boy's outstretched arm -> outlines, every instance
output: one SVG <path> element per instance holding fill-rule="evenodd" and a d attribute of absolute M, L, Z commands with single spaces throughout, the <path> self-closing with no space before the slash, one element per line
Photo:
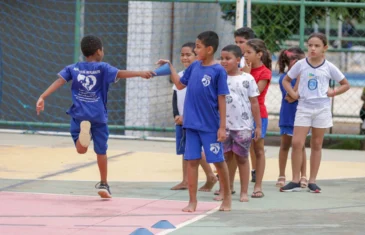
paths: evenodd
<path fill-rule="evenodd" d="M 258 101 L 257 97 L 251 97 L 249 98 L 251 105 L 251 109 L 254 120 L 256 124 L 256 126 L 254 138 L 255 141 L 261 138 L 262 126 L 261 118 L 260 114 L 260 110 Z"/>
<path fill-rule="evenodd" d="M 186 86 L 180 82 L 180 77 L 173 66 L 169 60 L 163 60 L 161 59 L 156 63 L 161 66 L 162 65 L 168 63 L 170 67 L 171 75 L 170 74 L 171 78 L 172 82 L 173 82 L 178 90 L 181 90 L 185 88 Z"/>
<path fill-rule="evenodd" d="M 51 84 L 46 90 L 39 98 L 36 104 L 36 108 L 37 114 L 38 116 L 40 113 L 40 111 L 44 111 L 44 99 L 46 98 L 54 92 L 60 87 L 64 85 L 66 82 L 66 80 L 60 77 L 56 80 L 56 81 Z"/>
<path fill-rule="evenodd" d="M 125 78 L 140 77 L 148 79 L 152 77 L 152 76 L 156 74 L 152 71 L 135 71 L 123 70 L 119 70 L 117 74 L 117 78 Z"/>
<path fill-rule="evenodd" d="M 226 139 L 226 96 L 224 95 L 219 95 L 218 98 L 218 105 L 220 117 L 220 127 L 219 127 L 217 135 L 218 137 L 217 141 L 222 142 Z"/>

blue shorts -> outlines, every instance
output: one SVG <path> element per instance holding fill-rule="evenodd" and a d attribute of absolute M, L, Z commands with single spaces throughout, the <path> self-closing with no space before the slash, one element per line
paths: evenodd
<path fill-rule="evenodd" d="M 223 162 L 224 160 L 223 150 L 223 146 L 221 142 L 217 142 L 217 132 L 207 132 L 199 131 L 191 129 L 186 129 L 186 144 L 185 151 L 184 160 L 196 160 L 201 159 L 201 155 L 202 147 L 203 145 L 204 152 L 206 156 L 206 161 L 209 163 L 214 163 Z"/>
<path fill-rule="evenodd" d="M 106 123 L 92 123 L 91 121 L 91 134 L 94 145 L 94 150 L 96 154 L 105 155 L 108 147 L 107 143 L 109 135 L 109 132 L 108 127 Z M 71 118 L 71 121 L 70 132 L 74 142 L 76 144 L 77 141 L 79 137 L 80 129 L 80 124 L 82 120 Z"/>
<path fill-rule="evenodd" d="M 268 118 L 261 118 L 262 124 L 262 131 L 261 138 L 265 138 L 267 130 L 268 124 Z M 253 130 L 252 137 L 253 139 L 254 137 L 254 132 Z M 256 124 L 254 121 L 254 128 L 256 128 Z"/>
<path fill-rule="evenodd" d="M 284 135 L 293 136 L 293 134 L 294 126 L 280 126 L 280 135 Z"/>
<path fill-rule="evenodd" d="M 186 137 L 185 131 L 181 125 L 175 125 L 176 141 L 176 154 L 179 155 L 183 155 L 185 153 Z"/>

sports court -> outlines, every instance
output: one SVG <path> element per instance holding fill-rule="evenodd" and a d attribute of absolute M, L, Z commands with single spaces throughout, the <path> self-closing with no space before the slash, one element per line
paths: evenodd
<path fill-rule="evenodd" d="M 172 191 L 168 189 L 180 180 L 181 170 L 181 159 L 174 154 L 174 142 L 111 139 L 109 143 L 109 181 L 113 195 L 112 200 L 101 200 L 93 189 L 99 178 L 95 156 L 91 148 L 86 155 L 78 155 L 75 151 L 70 137 L 1 133 L 0 163 L 0 228 L 1 234 L 56 234 L 141 234 L 249 234 L 253 233 L 268 234 L 289 234 L 300 232 L 300 234 L 363 234 L 365 215 L 365 163 L 364 152 L 358 151 L 323 150 L 323 158 L 319 175 L 319 184 L 323 190 L 321 194 L 312 194 L 304 191 L 297 193 L 280 193 L 275 186 L 277 175 L 277 159 L 278 147 L 266 146 L 267 157 L 264 187 L 265 198 L 259 199 L 252 199 L 247 203 L 239 203 L 237 194 L 233 195 L 232 212 L 217 212 L 220 203 L 213 201 L 213 193 L 199 192 L 199 203 L 196 213 L 183 213 L 180 209 L 186 205 L 188 198 L 188 191 Z M 290 160 L 287 167 L 287 176 L 290 180 Z M 201 184 L 204 184 L 204 173 L 200 171 Z M 239 190 L 239 181 L 236 180 L 235 188 Z M 251 183 L 249 192 L 253 192 Z"/>

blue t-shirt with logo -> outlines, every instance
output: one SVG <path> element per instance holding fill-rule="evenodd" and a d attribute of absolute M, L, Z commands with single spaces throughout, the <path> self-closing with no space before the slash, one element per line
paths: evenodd
<path fill-rule="evenodd" d="M 71 89 L 73 105 L 68 109 L 67 114 L 76 119 L 82 120 L 86 120 L 97 123 L 107 123 L 108 118 L 107 105 L 107 96 L 110 84 L 115 82 L 118 71 L 118 69 L 104 62 L 80 62 L 67 66 L 57 74 L 68 82 L 72 81 Z"/>
<path fill-rule="evenodd" d="M 206 132 L 215 132 L 219 129 L 220 121 L 218 102 L 218 95 L 225 95 L 229 94 L 229 89 L 227 83 L 227 74 L 224 68 L 220 64 L 216 64 L 209 66 L 203 66 L 200 61 L 194 61 L 186 70 L 180 80 L 187 88 L 184 106 L 184 114 L 183 127 Z"/>
<path fill-rule="evenodd" d="M 280 89 L 282 93 L 282 100 L 281 104 L 279 122 L 279 126 L 288 126 L 293 127 L 294 125 L 295 116 L 297 108 L 298 102 L 299 101 L 296 101 L 292 103 L 290 103 L 284 99 L 287 93 L 282 84 L 284 77 L 285 79 L 286 73 L 285 73 L 280 76 L 279 82 L 280 88 Z M 294 87 L 297 79 L 292 79 L 291 82 L 291 86 Z"/>

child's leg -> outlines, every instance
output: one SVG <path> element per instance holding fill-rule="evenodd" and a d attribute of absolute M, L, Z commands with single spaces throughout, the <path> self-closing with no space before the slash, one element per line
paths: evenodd
<path fill-rule="evenodd" d="M 234 184 L 235 176 L 237 168 L 237 163 L 236 158 L 232 155 L 229 159 L 225 158 L 226 160 L 227 165 L 229 174 L 230 186 L 230 190 L 233 195 L 234 191 Z"/>
<path fill-rule="evenodd" d="M 238 166 L 240 178 L 241 191 L 240 192 L 240 201 L 243 202 L 248 202 L 248 192 L 249 176 L 250 168 L 249 164 L 248 157 L 242 157 L 238 155 L 234 154 L 234 158 L 235 157 L 238 164 Z"/>
<path fill-rule="evenodd" d="M 109 188 L 107 177 L 108 170 L 107 157 L 107 150 L 108 146 L 107 143 L 109 134 L 108 127 L 106 123 L 92 123 L 91 126 L 91 131 L 93 138 L 94 146 L 94 150 L 97 155 L 97 160 L 99 169 L 100 177 L 100 182 L 96 187 L 98 191 L 98 194 L 103 198 L 111 198 L 111 192 Z"/>
<path fill-rule="evenodd" d="M 224 154 L 225 160 L 227 165 L 230 182 L 230 189 L 232 194 L 233 187 L 233 183 L 231 179 L 231 175 L 234 174 L 236 170 L 236 168 L 232 168 L 232 158 L 234 158 L 233 153 L 230 147 L 230 151 L 225 153 Z M 218 201 L 222 201 L 224 197 L 223 192 L 221 189 L 221 184 L 217 195 L 216 193 L 214 194 L 219 196 L 214 197 L 214 200 Z M 229 144 L 225 145 L 225 143 L 223 144 L 225 149 L 226 149 L 225 146 L 229 146 L 227 145 Z M 233 170 L 233 173 L 232 172 Z"/>
<path fill-rule="evenodd" d="M 203 151 L 201 154 L 202 158 L 200 162 L 200 164 L 204 171 L 206 176 L 206 182 L 200 189 L 199 187 L 199 191 L 210 192 L 218 180 L 213 171 L 209 163 L 207 163 L 205 155 Z"/>
<path fill-rule="evenodd" d="M 83 154 L 87 152 L 91 137 L 90 134 L 90 126 L 91 128 L 90 122 L 86 121 L 82 121 L 72 118 L 71 117 L 70 128 L 70 132 L 72 137 L 75 144 L 76 149 L 79 154 Z M 85 134 L 88 133 L 88 143 L 85 143 Z M 80 136 L 84 141 L 82 145 L 80 141 L 80 140 Z"/>
<path fill-rule="evenodd" d="M 292 142 L 292 157 L 291 155 L 292 163 L 292 173 L 293 175 L 292 182 L 297 183 L 299 183 L 300 179 L 300 174 L 302 163 L 302 155 L 303 149 L 305 145 L 305 140 L 307 135 L 310 128 L 311 127 L 295 126 L 294 128 L 294 132 Z"/>
<path fill-rule="evenodd" d="M 183 177 L 182 182 L 178 184 L 171 188 L 171 190 L 184 190 L 188 188 L 187 171 L 187 161 L 184 160 L 184 156 L 182 156 L 182 169 Z"/>
<path fill-rule="evenodd" d="M 250 156 L 252 169 L 251 172 L 252 170 L 251 174 L 252 176 L 251 182 L 256 182 L 256 168 L 257 162 L 256 155 L 254 150 L 253 143 L 255 141 L 252 141 L 250 149 Z"/>
<path fill-rule="evenodd" d="M 321 154 L 323 141 L 326 128 L 312 128 L 311 148 L 310 165 L 310 174 L 309 183 L 315 183 L 318 172 L 320 166 L 321 158 Z"/>
<path fill-rule="evenodd" d="M 264 196 L 263 192 L 262 191 L 262 182 L 264 174 L 265 168 L 265 159 L 264 144 L 264 140 L 265 139 L 261 138 L 256 141 L 252 141 L 257 163 L 256 164 L 256 182 L 254 188 L 254 190 L 252 196 L 254 198 L 260 198 Z"/>
<path fill-rule="evenodd" d="M 282 134 L 284 135 L 281 135 L 281 141 L 279 153 L 279 176 L 276 186 L 281 187 L 285 185 L 285 171 L 287 162 L 288 154 L 289 150 L 291 145 L 292 137 L 286 134 Z"/>
<path fill-rule="evenodd" d="M 189 205 L 182 209 L 182 211 L 187 212 L 195 212 L 197 205 L 197 196 L 198 174 L 198 169 L 201 158 L 201 149 L 202 143 L 198 131 L 190 129 L 186 129 L 186 145 L 184 159 L 188 161 L 187 166 L 188 185 L 189 193 Z"/>
<path fill-rule="evenodd" d="M 198 170 L 200 159 L 196 160 L 189 160 L 187 166 L 188 183 L 189 195 L 189 205 L 182 209 L 183 212 L 195 212 L 197 205 L 197 195 L 198 175 Z"/>
<path fill-rule="evenodd" d="M 302 154 L 302 159 L 301 172 L 301 176 L 300 183 L 302 188 L 306 188 L 308 184 L 308 183 L 306 175 L 306 154 L 305 147 L 303 147 Z"/>
<path fill-rule="evenodd" d="M 221 206 L 219 210 L 222 211 L 230 211 L 231 209 L 231 193 L 229 183 L 229 178 L 228 169 L 227 165 L 225 161 L 221 161 L 223 162 L 214 163 L 215 166 L 218 172 L 221 189 L 221 193 L 223 194 L 223 200 Z"/>

